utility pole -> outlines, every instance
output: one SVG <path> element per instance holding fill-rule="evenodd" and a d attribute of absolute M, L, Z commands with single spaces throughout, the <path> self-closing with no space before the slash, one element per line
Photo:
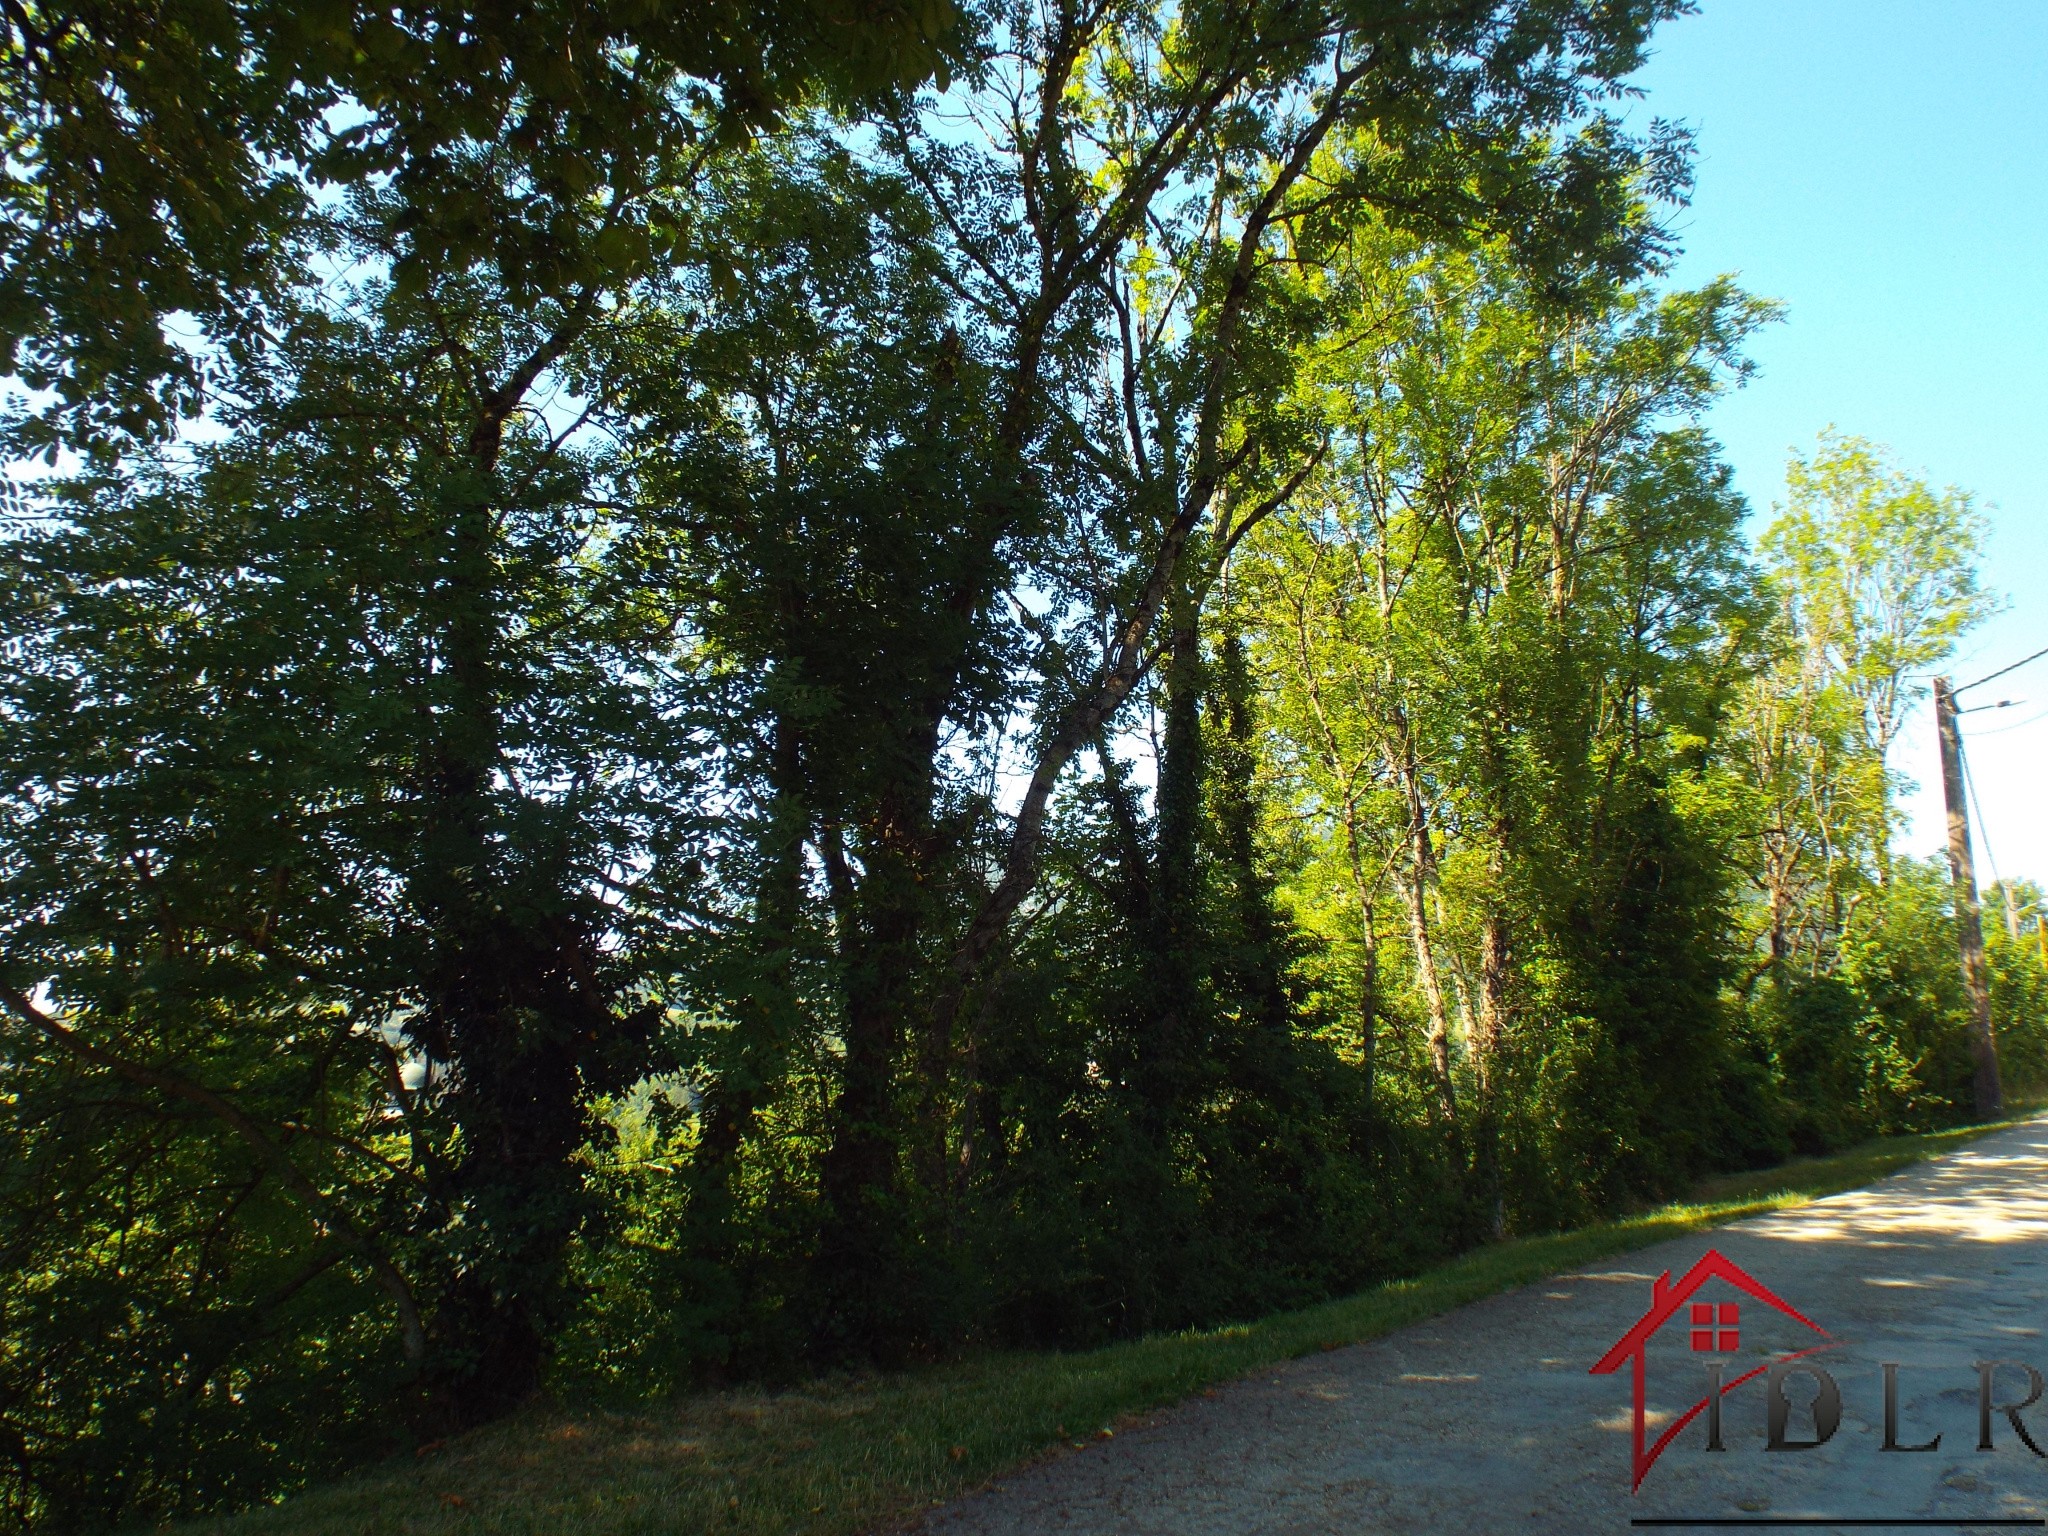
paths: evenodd
<path fill-rule="evenodd" d="M 1954 690 L 1948 677 L 1935 678 L 1933 688 L 1940 747 L 1948 833 L 1948 848 L 1955 893 L 1954 903 L 1963 975 L 1973 1013 L 1968 1036 L 1974 1069 L 1973 1078 L 1975 1109 L 1979 1119 L 1990 1119 L 2003 1109 L 1996 1044 L 1991 1017 L 1988 973 L 1973 862 L 1962 766 L 1962 751 Z"/>

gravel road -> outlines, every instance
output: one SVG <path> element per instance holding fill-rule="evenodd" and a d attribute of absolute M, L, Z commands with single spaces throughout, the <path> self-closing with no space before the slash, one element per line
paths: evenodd
<path fill-rule="evenodd" d="M 1979 1451 L 1979 1361 L 2013 1361 L 1994 1374 L 1994 1406 L 2026 1397 L 2026 1365 L 2048 1371 L 2048 1118 L 1999 1133 L 1868 1188 L 1644 1250 L 1612 1263 L 1488 1299 L 1378 1340 L 1265 1371 L 1087 1449 L 1055 1458 L 930 1515 L 928 1536 L 1318 1536 L 1373 1532 L 1627 1532 L 1633 1521 L 1768 1524 L 1823 1518 L 1964 1524 L 2048 1515 L 2048 1461 L 2028 1449 L 2001 1411 L 1990 1414 L 1995 1449 Z M 1708 1281 L 1649 1342 L 1646 1357 L 1649 1440 L 1707 1393 L 1708 1366 L 1725 1359 L 1725 1379 L 1810 1345 L 1840 1389 L 1840 1428 L 1817 1449 L 1768 1451 L 1764 1376 L 1732 1389 L 1722 1403 L 1724 1453 L 1708 1451 L 1705 1414 L 1684 1427 L 1631 1496 L 1631 1369 L 1595 1376 L 1588 1368 L 1648 1312 L 1660 1271 L 1678 1279 L 1714 1248 L 1832 1335 L 1832 1344 L 1720 1279 Z M 1740 1341 L 1730 1354 L 1692 1352 L 1690 1302 L 1738 1305 Z M 1811 1439 L 1815 1378 L 1787 1377 L 1788 1439 Z M 1884 1362 L 1897 1364 L 1898 1440 L 1909 1447 L 1941 1436 L 1936 1450 L 1885 1453 Z M 2019 1419 L 2048 1451 L 2048 1393 Z"/>

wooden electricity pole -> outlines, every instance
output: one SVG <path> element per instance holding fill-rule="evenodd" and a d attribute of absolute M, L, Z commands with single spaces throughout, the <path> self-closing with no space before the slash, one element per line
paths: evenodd
<path fill-rule="evenodd" d="M 1976 1114 L 1981 1120 L 1993 1117 L 2003 1109 L 1996 1043 L 1991 1018 L 1988 968 L 1985 953 L 1966 806 L 1957 706 L 1950 679 L 1940 676 L 1933 683 L 1947 817 L 1948 848 L 1955 893 L 1955 913 L 1963 974 L 1972 1014 L 1968 1038 L 1974 1067 L 1973 1083 Z"/>

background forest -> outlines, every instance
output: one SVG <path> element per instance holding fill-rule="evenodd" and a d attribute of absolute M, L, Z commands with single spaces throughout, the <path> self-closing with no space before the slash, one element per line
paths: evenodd
<path fill-rule="evenodd" d="M 0 587 L 0 1507 L 24 1529 L 86 1530 L 237 1506 L 554 1392 L 630 1398 L 1011 1344 L 1064 1346 L 1257 1314 L 1410 1271 L 1462 1248 L 1682 1194 L 1700 1176 L 1974 1115 L 1950 870 L 1892 853 L 1899 723 L 1988 605 L 1973 506 L 1839 434 L 1792 463 L 1786 503 L 1753 521 L 1700 419 L 1774 309 L 1727 281 L 1685 292 L 1661 281 L 1690 148 L 1677 129 L 1627 130 L 1616 105 L 1667 0 L 1079 0 L 901 8 L 561 0 L 509 12 L 179 1 L 4 8 L 0 322 L 14 374 Z M 1987 895 L 1995 1019 L 2008 1091 L 2048 1085 L 2048 932 L 2034 887 Z"/>

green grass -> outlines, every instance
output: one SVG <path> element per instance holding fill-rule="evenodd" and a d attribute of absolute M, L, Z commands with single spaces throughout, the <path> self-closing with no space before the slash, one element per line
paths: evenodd
<path fill-rule="evenodd" d="M 1491 1245 L 1411 1279 L 1244 1325 L 1151 1337 L 1086 1353 L 999 1353 L 899 1375 L 825 1381 L 785 1393 L 709 1393 L 636 1415 L 538 1407 L 423 1456 L 398 1459 L 293 1498 L 279 1507 L 185 1528 L 189 1536 L 405 1536 L 460 1532 L 544 1536 L 638 1536 L 642 1533 L 803 1533 L 840 1536 L 891 1523 L 1033 1459 L 1113 1432 L 1134 1417 L 1275 1362 L 1376 1337 L 1471 1301 L 1584 1264 L 1723 1223 L 1867 1184 L 1997 1127 L 1974 1128 L 1874 1142 L 1838 1155 L 1709 1182 L 1695 1199 L 1582 1230 Z"/>

